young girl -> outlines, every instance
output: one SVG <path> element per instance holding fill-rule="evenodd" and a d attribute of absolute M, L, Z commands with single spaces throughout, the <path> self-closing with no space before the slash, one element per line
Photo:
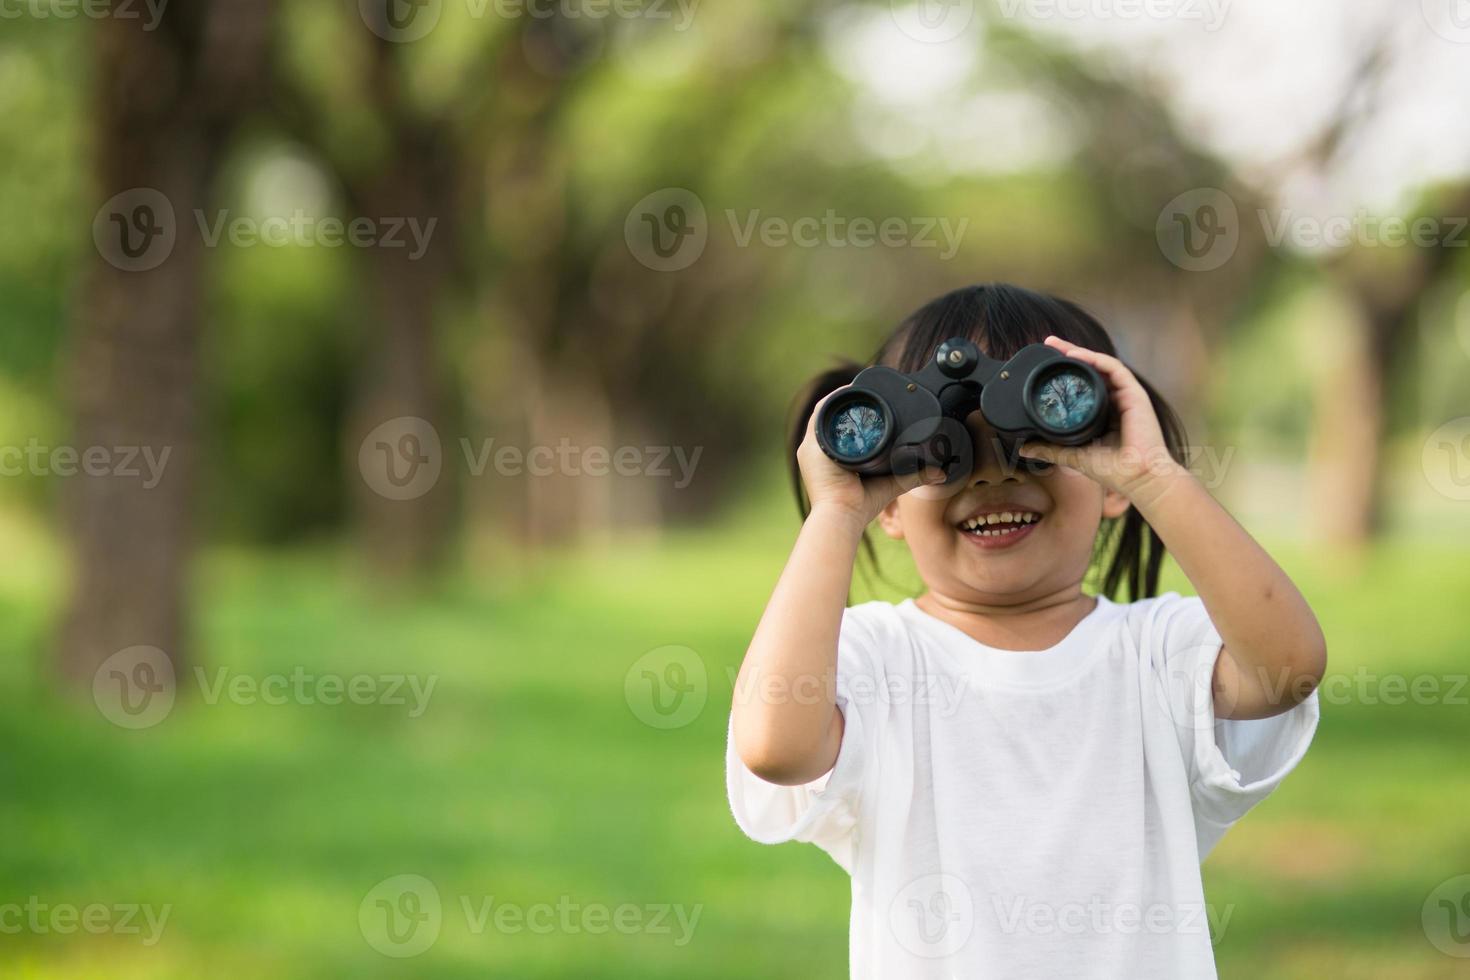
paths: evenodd
<path fill-rule="evenodd" d="M 1028 442 L 1019 462 L 1005 459 L 978 412 L 969 419 L 977 460 L 967 479 L 941 487 L 942 476 L 857 478 L 823 455 L 804 412 L 794 453 L 810 507 L 793 551 L 745 655 L 731 717 L 726 783 L 736 821 L 757 842 L 812 841 L 852 875 L 850 954 L 853 978 L 1107 978 L 1189 980 L 1215 977 L 1210 931 L 1228 923 L 1228 912 L 1205 905 L 1199 863 L 1232 823 L 1275 787 L 1305 753 L 1318 722 L 1316 688 L 1325 668 L 1325 641 L 1313 613 L 1286 574 L 1184 468 L 1181 426 L 1158 394 L 1118 359 L 1103 327 L 1071 302 L 1010 286 L 964 288 L 933 301 L 903 323 L 874 360 L 906 372 L 919 371 L 950 336 L 967 337 L 992 358 L 1005 359 L 1027 344 L 1042 342 L 1097 369 L 1107 381 L 1116 418 L 1107 437 L 1078 449 Z M 858 545 L 874 519 L 888 536 L 906 542 L 925 587 L 918 599 L 845 608 Z M 1154 596 L 1165 545 L 1200 596 Z M 811 403 L 852 380 L 855 367 L 819 378 Z M 1082 591 L 1089 569 L 1100 573 L 1102 596 Z M 1126 580 L 1130 602 L 1110 601 Z"/>

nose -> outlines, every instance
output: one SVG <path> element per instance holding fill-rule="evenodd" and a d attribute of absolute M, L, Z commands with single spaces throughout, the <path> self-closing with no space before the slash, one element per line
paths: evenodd
<path fill-rule="evenodd" d="M 1021 482 L 1020 469 L 1006 457 L 1003 446 L 993 432 L 985 431 L 974 435 L 974 468 L 970 480 L 972 486 L 989 485 L 998 485 Z"/>

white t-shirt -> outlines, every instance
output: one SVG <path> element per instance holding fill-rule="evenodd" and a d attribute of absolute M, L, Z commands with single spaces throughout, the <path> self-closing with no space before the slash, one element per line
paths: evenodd
<path fill-rule="evenodd" d="M 1270 792 L 1304 755 L 1320 718 L 1316 694 L 1282 715 L 1260 721 L 1216 721 L 1210 682 L 1222 643 L 1199 599 L 1171 594 L 1122 606 L 1099 597 L 1097 607 L 1062 642 L 1045 651 L 1015 652 L 987 647 L 914 605 L 872 602 L 846 610 L 839 640 L 837 698 L 846 726 L 833 771 L 806 786 L 781 787 L 756 778 L 727 748 L 727 789 L 736 821 L 757 842 L 810 841 L 825 849 L 852 877 L 851 976 L 863 980 L 919 980 L 931 978 L 1194 980 L 1216 977 L 1210 931 L 1229 919 L 1205 904 L 1199 863 L 1232 823 Z"/>

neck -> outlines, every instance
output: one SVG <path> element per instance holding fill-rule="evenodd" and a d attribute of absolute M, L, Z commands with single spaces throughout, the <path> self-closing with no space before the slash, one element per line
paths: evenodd
<path fill-rule="evenodd" d="M 1080 581 L 1054 591 L 1007 601 L 955 596 L 931 589 L 917 598 L 914 603 L 926 613 L 952 625 L 982 642 L 1004 648 L 1025 649 L 1045 648 L 1060 640 L 1096 607 L 1096 599 L 1082 593 Z"/>

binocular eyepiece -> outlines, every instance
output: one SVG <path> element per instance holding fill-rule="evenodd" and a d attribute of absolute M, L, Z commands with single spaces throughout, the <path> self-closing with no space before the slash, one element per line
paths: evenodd
<path fill-rule="evenodd" d="M 1082 445 L 1102 435 L 1108 425 L 1109 401 L 1105 381 L 1094 368 L 1043 344 L 1029 344 L 1004 363 L 987 358 L 969 340 L 953 338 L 940 345 L 931 364 L 912 376 L 881 365 L 867 368 L 823 404 L 815 424 L 819 447 L 840 466 L 863 475 L 909 474 L 931 466 L 944 471 L 947 483 L 965 477 L 974 467 L 974 446 L 964 420 L 977 408 L 997 435 L 1009 462 L 1018 462 L 1016 451 L 1023 442 L 1035 438 L 1060 445 Z"/>

